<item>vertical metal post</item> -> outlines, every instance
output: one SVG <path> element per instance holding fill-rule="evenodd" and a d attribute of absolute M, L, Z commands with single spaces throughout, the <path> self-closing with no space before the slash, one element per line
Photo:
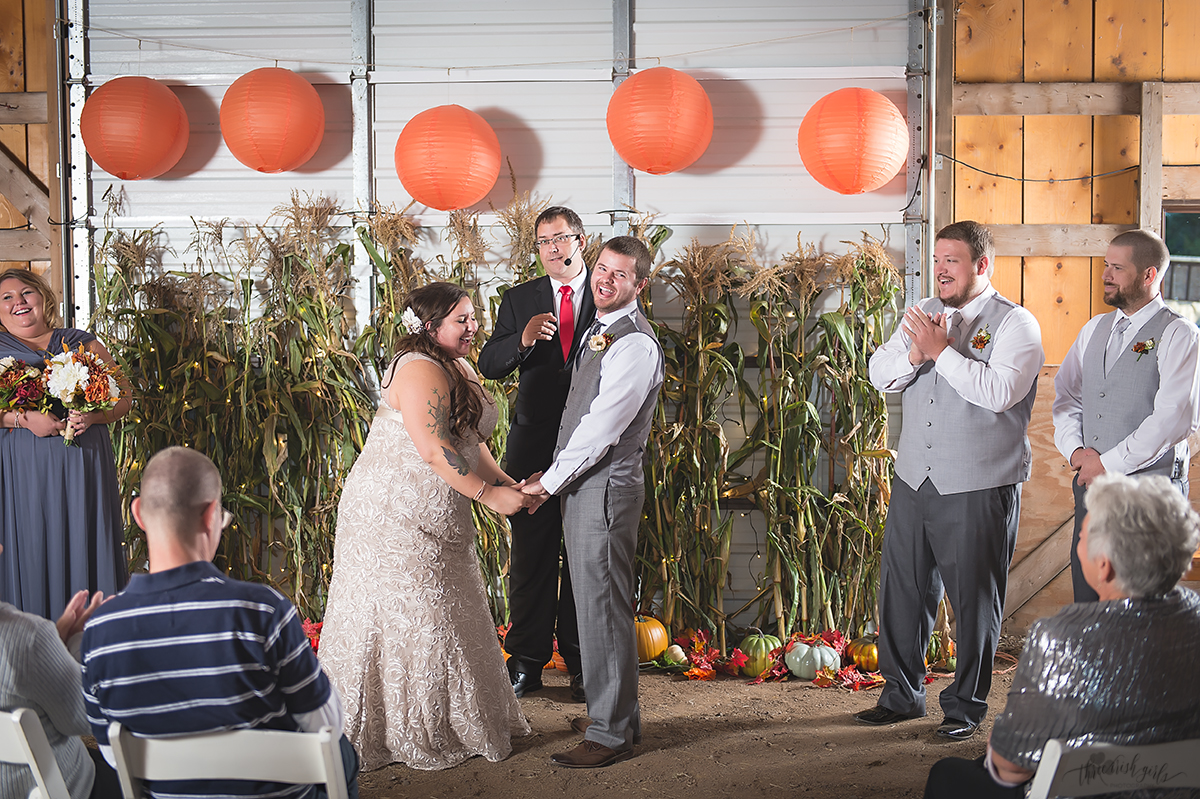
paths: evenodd
<path fill-rule="evenodd" d="M 63 216 L 61 220 L 63 236 L 64 309 L 68 322 L 79 328 L 88 327 L 94 308 L 94 298 L 91 266 L 94 237 L 89 221 L 91 201 L 91 186 L 88 178 L 89 162 L 80 132 L 82 111 L 87 95 L 85 84 L 88 68 L 85 43 L 86 0 L 65 0 L 66 14 L 63 41 L 65 49 L 65 84 L 62 88 L 66 104 L 65 128 L 60 148 L 62 155 L 62 176 L 61 180 Z"/>
<path fill-rule="evenodd" d="M 614 92 L 629 75 L 629 62 L 631 57 L 632 31 L 631 0 L 613 0 L 613 86 Z M 623 161 L 614 148 L 613 155 L 613 207 L 616 211 L 613 215 L 613 235 L 626 235 L 629 230 L 629 209 L 635 207 L 635 190 L 633 169 Z"/>
<path fill-rule="evenodd" d="M 352 167 L 354 207 L 359 214 L 370 215 L 375 213 L 373 118 L 373 88 L 371 77 L 374 70 L 373 57 L 373 0 L 351 0 L 351 35 L 352 65 L 350 76 L 352 103 Z M 374 270 L 369 256 L 358 237 L 356 231 L 352 231 L 354 246 L 354 258 L 351 273 L 355 281 L 354 290 L 355 327 L 359 329 L 366 325 L 374 300 Z"/>
<path fill-rule="evenodd" d="M 933 79 L 935 10 L 931 0 L 910 0 L 910 10 L 914 12 L 909 18 L 909 43 L 907 71 L 907 117 L 910 139 L 907 174 L 907 194 L 912 200 L 904 214 L 905 236 L 904 307 L 911 306 L 926 294 L 932 258 L 932 217 L 933 118 L 935 83 Z"/>

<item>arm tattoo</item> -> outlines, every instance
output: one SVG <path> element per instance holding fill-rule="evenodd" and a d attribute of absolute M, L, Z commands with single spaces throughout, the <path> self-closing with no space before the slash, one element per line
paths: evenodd
<path fill-rule="evenodd" d="M 470 473 L 470 467 L 465 458 L 454 448 L 443 446 L 442 449 L 448 463 L 457 473 L 464 476 Z"/>
<path fill-rule="evenodd" d="M 428 412 L 432 419 L 427 426 L 438 439 L 445 440 L 450 440 L 449 417 L 449 405 L 448 398 L 441 395 L 436 387 L 432 391 L 436 401 L 428 401 Z"/>
<path fill-rule="evenodd" d="M 495 486 L 504 486 L 505 484 L 502 478 L 497 478 L 493 484 Z"/>

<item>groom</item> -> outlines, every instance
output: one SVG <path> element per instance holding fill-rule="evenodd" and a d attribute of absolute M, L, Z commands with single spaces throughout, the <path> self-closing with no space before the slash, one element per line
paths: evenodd
<path fill-rule="evenodd" d="M 644 450 L 664 373 L 663 352 L 648 321 L 638 308 L 637 297 L 648 284 L 652 258 L 645 244 L 626 235 L 607 241 L 593 268 L 590 282 L 598 317 L 577 357 L 559 432 L 554 462 L 541 478 L 528 482 L 524 489 L 529 494 L 561 497 L 565 541 L 571 566 L 579 630 L 588 717 L 574 719 L 571 726 L 585 737 L 574 749 L 551 756 L 554 763 L 573 768 L 603 767 L 632 756 L 632 746 L 641 739 L 637 691 L 638 667 L 633 617 L 635 547 L 645 492 L 643 473 Z"/>

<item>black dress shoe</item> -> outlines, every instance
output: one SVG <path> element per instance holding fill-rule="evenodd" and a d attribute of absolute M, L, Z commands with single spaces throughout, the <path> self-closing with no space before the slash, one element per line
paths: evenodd
<path fill-rule="evenodd" d="M 543 685 L 540 673 L 533 673 L 520 670 L 512 670 L 510 673 L 511 683 L 516 697 L 520 698 L 527 694 L 541 689 Z"/>
<path fill-rule="evenodd" d="M 586 696 L 582 674 L 574 674 L 570 676 L 570 693 L 572 701 L 576 703 L 586 703 Z"/>
<path fill-rule="evenodd" d="M 854 714 L 854 719 L 860 723 L 873 726 L 883 726 L 918 718 L 920 716 L 911 716 L 899 713 L 877 705 L 873 708 Z"/>
<path fill-rule="evenodd" d="M 956 741 L 965 741 L 973 737 L 978 728 L 977 724 L 971 722 L 946 718 L 936 731 L 937 736 Z"/>

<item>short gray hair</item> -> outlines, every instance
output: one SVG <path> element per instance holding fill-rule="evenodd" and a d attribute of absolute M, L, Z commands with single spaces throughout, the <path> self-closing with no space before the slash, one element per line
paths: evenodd
<path fill-rule="evenodd" d="M 1132 597 L 1162 596 L 1172 589 L 1188 568 L 1200 538 L 1200 517 L 1168 478 L 1161 476 L 1134 478 L 1119 474 L 1106 474 L 1097 478 L 1087 491 L 1084 502 L 1088 512 L 1088 553 L 1090 557 L 1105 556 L 1113 564 L 1117 586 Z"/>
<path fill-rule="evenodd" d="M 140 504 L 143 515 L 161 521 L 175 535 L 189 535 L 194 532 L 195 524 L 209 504 L 221 498 L 222 483 L 218 470 L 208 457 L 190 448 L 175 446 L 159 451 L 147 462 L 140 484 Z"/>

